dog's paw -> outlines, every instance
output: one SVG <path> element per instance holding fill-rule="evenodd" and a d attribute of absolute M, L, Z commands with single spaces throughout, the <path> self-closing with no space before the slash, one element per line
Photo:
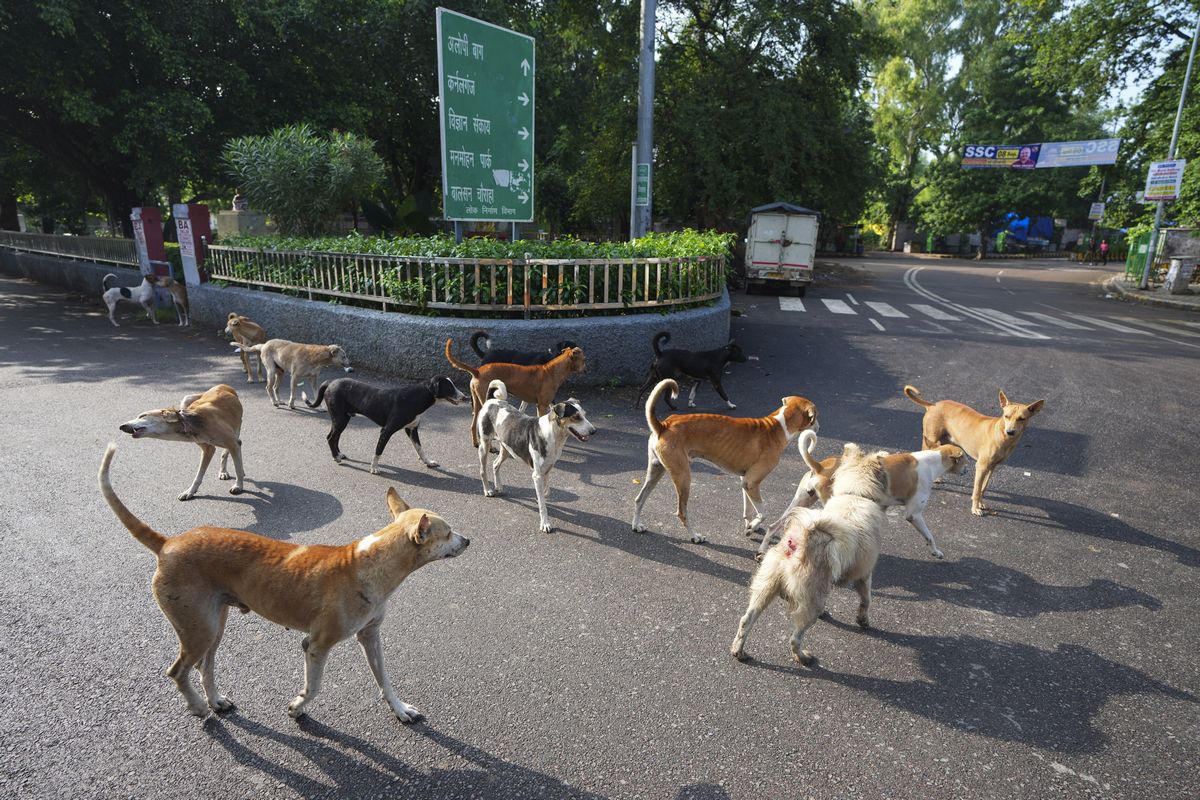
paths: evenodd
<path fill-rule="evenodd" d="M 814 667 L 817 663 L 817 658 L 810 651 L 806 650 L 797 651 L 793 650 L 793 658 L 800 664 L 807 667 Z"/>
<path fill-rule="evenodd" d="M 220 713 L 224 713 L 232 711 L 236 709 L 236 704 L 223 695 L 218 695 L 218 696 L 215 702 L 210 701 L 210 705 L 213 711 Z"/>
<path fill-rule="evenodd" d="M 395 714 L 400 721 L 405 724 L 410 724 L 424 718 L 424 714 L 415 707 L 407 704 L 401 701 L 397 701 L 397 704 L 392 707 Z"/>
<path fill-rule="evenodd" d="M 647 527 L 643 524 L 639 522 L 631 524 L 633 532 L 638 533 L 646 533 Z"/>
<path fill-rule="evenodd" d="M 219 472 L 217 476 L 219 480 L 230 480 L 232 476 L 226 471 L 223 470 Z"/>
<path fill-rule="evenodd" d="M 178 495 L 178 500 L 182 501 L 186 501 L 191 499 L 196 495 L 189 491 L 185 491 Z"/>
<path fill-rule="evenodd" d="M 945 558 L 944 552 L 939 549 L 935 548 L 931 550 L 931 555 L 935 558 L 941 560 Z"/>
<path fill-rule="evenodd" d="M 287 710 L 288 716 L 294 719 L 298 719 L 305 714 L 306 697 L 298 696 L 289 703 Z"/>
<path fill-rule="evenodd" d="M 727 402 L 727 407 L 730 409 L 735 409 L 737 408 L 736 404 L 735 404 L 731 402 Z"/>
<path fill-rule="evenodd" d="M 696 403 L 694 402 L 689 401 L 688 406 L 688 408 L 694 408 L 696 407 Z"/>
<path fill-rule="evenodd" d="M 369 468 L 369 473 L 373 475 L 377 475 L 381 474 L 380 468 L 374 466 Z"/>
<path fill-rule="evenodd" d="M 757 563 L 761 563 L 765 556 L 764 552 L 759 551 L 755 554 L 754 558 Z"/>
<path fill-rule="evenodd" d="M 730 650 L 731 655 L 739 662 L 743 662 L 747 659 L 747 655 L 743 649 L 736 647 L 731 647 Z"/>
<path fill-rule="evenodd" d="M 985 507 L 981 506 L 972 506 L 971 513 L 976 516 L 982 517 L 986 515 L 987 511 Z"/>
<path fill-rule="evenodd" d="M 200 718 L 206 718 L 210 712 L 208 705 L 201 703 L 189 703 L 188 709 L 190 714 Z"/>
<path fill-rule="evenodd" d="M 691 536 L 691 542 L 697 544 L 703 543 L 707 540 L 701 535 L 696 534 Z"/>
<path fill-rule="evenodd" d="M 539 528 L 540 532 L 545 533 L 552 533 L 554 529 L 552 524 L 548 522 L 539 522 Z"/>
<path fill-rule="evenodd" d="M 861 615 L 856 618 L 856 624 L 861 628 L 865 630 L 871 627 L 868 619 L 865 615 Z"/>
<path fill-rule="evenodd" d="M 440 467 L 439 462 L 432 461 L 428 461 L 423 463 L 427 468 L 432 469 L 436 469 Z"/>
<path fill-rule="evenodd" d="M 232 495 L 238 495 L 244 492 L 243 487 L 239 485 L 235 485 L 229 488 L 229 493 Z"/>

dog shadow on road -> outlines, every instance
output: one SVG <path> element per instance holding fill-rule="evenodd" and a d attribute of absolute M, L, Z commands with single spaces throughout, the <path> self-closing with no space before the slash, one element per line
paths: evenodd
<path fill-rule="evenodd" d="M 334 495 L 292 484 L 267 481 L 257 481 L 247 478 L 245 491 L 237 496 L 223 493 L 203 496 L 205 500 L 245 505 L 253 511 L 255 518 L 253 524 L 239 528 L 278 540 L 291 539 L 290 534 L 315 530 L 339 519 L 343 513 L 343 505 Z"/>
<path fill-rule="evenodd" d="M 602 796 L 568 786 L 556 777 L 504 760 L 420 722 L 405 729 L 413 735 L 426 737 L 432 744 L 469 763 L 469 767 L 448 769 L 434 766 L 427 775 L 373 743 L 305 716 L 296 721 L 301 734 L 280 731 L 236 714 L 208 718 L 204 731 L 240 764 L 260 772 L 304 797 L 430 796 L 533 797 L 559 797 L 571 800 L 602 800 Z M 304 771 L 281 764 L 275 757 L 261 753 L 247 741 L 248 736 L 290 748 L 329 780 L 318 779 Z"/>
<path fill-rule="evenodd" d="M 1028 618 L 1044 613 L 1093 611 L 1139 605 L 1153 611 L 1161 609 L 1162 604 L 1156 597 L 1106 579 L 1094 579 L 1084 586 L 1060 586 L 1041 583 L 1023 572 L 976 557 L 966 557 L 950 563 L 883 555 L 874 574 L 874 587 L 876 595 L 893 600 L 937 600 L 964 608 L 979 609 L 1007 617 Z M 890 588 L 902 589 L 912 595 L 886 591 Z"/>
<path fill-rule="evenodd" d="M 379 475 L 371 476 L 369 469 L 370 461 L 347 457 L 341 462 L 340 467 L 357 471 L 369 478 L 376 477 L 380 479 L 409 486 L 469 494 L 478 493 L 480 484 L 478 477 L 454 472 L 443 466 L 429 468 L 422 465 L 410 468 L 386 463 L 379 464 Z"/>

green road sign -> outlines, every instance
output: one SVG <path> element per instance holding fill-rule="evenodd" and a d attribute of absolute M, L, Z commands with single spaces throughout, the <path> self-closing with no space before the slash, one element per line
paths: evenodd
<path fill-rule="evenodd" d="M 650 164 L 646 163 L 638 163 L 636 167 L 635 198 L 635 206 L 649 206 L 649 192 Z"/>
<path fill-rule="evenodd" d="M 436 11 L 437 22 L 444 217 L 454 220 L 530 222 L 534 216 L 533 200 L 535 39 L 440 7 Z"/>

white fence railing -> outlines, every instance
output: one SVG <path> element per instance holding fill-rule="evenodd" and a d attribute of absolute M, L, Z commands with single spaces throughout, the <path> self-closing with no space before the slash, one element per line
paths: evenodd
<path fill-rule="evenodd" d="M 132 239 L 117 238 L 72 236 L 24 232 L 0 231 L 0 246 L 21 251 L 138 268 L 139 261 L 135 243 Z"/>

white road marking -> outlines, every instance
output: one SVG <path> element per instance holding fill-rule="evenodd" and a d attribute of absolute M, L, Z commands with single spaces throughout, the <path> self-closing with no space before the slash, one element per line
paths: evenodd
<path fill-rule="evenodd" d="M 884 326 L 875 319 L 870 317 L 869 320 L 880 332 L 885 330 Z"/>
<path fill-rule="evenodd" d="M 844 314 L 855 315 L 856 313 L 845 301 L 834 299 L 824 299 L 823 297 L 822 301 L 830 311 L 835 314 Z"/>
<path fill-rule="evenodd" d="M 1149 331 L 1132 328 L 1104 320 L 1079 314 L 1068 312 L 1062 312 L 1066 315 L 1075 319 L 1081 320 L 1095 326 L 1126 333 L 1132 333 L 1142 335 L 1153 335 Z"/>
<path fill-rule="evenodd" d="M 884 317 L 903 318 L 907 318 L 908 315 L 886 303 L 873 301 L 866 301 L 866 305 Z"/>
<path fill-rule="evenodd" d="M 852 305 L 859 305 L 858 301 L 854 298 L 852 294 L 848 293 L 847 292 L 846 296 Z"/>
<path fill-rule="evenodd" d="M 1050 315 L 1037 312 L 1020 312 L 1026 316 L 1041 320 L 1043 322 L 1062 328 L 1076 330 L 1092 330 L 1086 326 L 1057 318 Z"/>
<path fill-rule="evenodd" d="M 950 321 L 957 321 L 962 318 L 947 313 L 933 306 L 922 304 L 908 304 L 914 309 L 934 319 Z"/>
<path fill-rule="evenodd" d="M 1000 321 L 977 312 L 964 306 L 954 303 L 939 295 L 921 286 L 915 277 L 925 267 L 913 267 L 906 272 L 903 279 L 905 284 L 915 293 L 927 299 L 964 315 L 991 326 L 1003 334 L 1012 335 L 1022 338 L 1037 340 L 1048 340 L 1052 337 L 1028 329 L 1022 326 Z"/>
<path fill-rule="evenodd" d="M 1172 335 L 1183 336 L 1191 338 L 1200 338 L 1200 334 L 1189 330 L 1175 328 L 1170 326 L 1142 320 L 1130 317 L 1118 316 L 1116 319 L 1136 325 L 1168 333 Z"/>
<path fill-rule="evenodd" d="M 1002 322 L 1017 326 L 1040 326 L 1041 323 L 1031 322 L 997 310 L 988 308 L 973 307 L 972 310 L 984 315 Z"/>
<path fill-rule="evenodd" d="M 800 298 L 780 296 L 778 299 L 781 311 L 790 311 L 805 312 L 806 310 L 803 302 Z"/>

